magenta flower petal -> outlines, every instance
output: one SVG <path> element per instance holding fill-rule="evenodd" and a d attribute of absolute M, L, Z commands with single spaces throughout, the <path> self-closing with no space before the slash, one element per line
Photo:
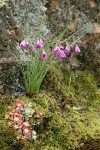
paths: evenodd
<path fill-rule="evenodd" d="M 63 42 L 60 42 L 59 44 L 60 50 L 64 50 Z"/>
<path fill-rule="evenodd" d="M 47 58 L 46 52 L 43 51 L 41 57 L 42 60 L 46 60 Z"/>
<path fill-rule="evenodd" d="M 66 56 L 63 50 L 59 50 L 58 52 L 57 50 L 57 56 L 59 59 L 64 58 L 66 58 Z"/>
<path fill-rule="evenodd" d="M 62 46 L 60 46 L 60 50 L 64 50 L 64 47 Z"/>
<path fill-rule="evenodd" d="M 26 48 L 30 45 L 25 39 L 18 45 L 23 48 Z"/>
<path fill-rule="evenodd" d="M 56 52 L 59 51 L 60 49 L 60 47 L 56 45 L 53 50 L 52 53 L 54 54 L 58 53 Z"/>
<path fill-rule="evenodd" d="M 42 47 L 43 47 L 43 40 L 41 39 L 39 40 L 37 40 L 36 43 L 36 49 L 38 49 Z"/>
<path fill-rule="evenodd" d="M 65 54 L 68 55 L 70 54 L 70 46 L 71 45 L 67 44 L 65 50 Z"/>
<path fill-rule="evenodd" d="M 76 43 L 75 48 L 75 53 L 80 53 L 81 51 L 78 45 Z"/>

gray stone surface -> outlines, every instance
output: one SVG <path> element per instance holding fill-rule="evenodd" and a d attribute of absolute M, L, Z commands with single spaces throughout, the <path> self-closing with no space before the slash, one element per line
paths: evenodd
<path fill-rule="evenodd" d="M 1 87 L 0 91 L 1 93 L 8 92 L 20 92 L 22 88 L 23 91 L 23 85 L 21 88 L 20 81 L 19 82 L 20 75 L 19 70 L 16 65 L 16 61 L 13 56 L 9 51 L 11 51 L 14 53 L 19 49 L 18 44 L 23 38 L 25 38 L 30 42 L 32 46 L 31 48 L 34 48 L 34 44 L 38 35 L 37 35 L 39 27 L 40 27 L 40 21 L 42 22 L 40 31 L 42 36 L 45 38 L 49 31 L 49 29 L 47 29 L 46 22 L 46 14 L 45 16 L 46 7 L 42 4 L 41 0 L 7 0 L 3 1 L 0 1 L 0 83 Z M 17 73 L 16 71 L 17 69 Z"/>
<path fill-rule="evenodd" d="M 70 23 L 70 27 L 67 32 L 65 36 L 66 37 L 75 31 L 82 26 L 82 24 L 89 22 L 93 28 L 91 34 L 90 32 L 83 38 L 84 44 L 81 48 L 82 52 L 78 59 L 74 57 L 69 58 L 69 59 L 70 60 L 65 62 L 68 63 L 68 66 L 73 68 L 77 67 L 81 69 L 92 69 L 92 70 L 97 73 L 95 75 L 98 82 L 98 77 L 100 75 L 99 71 L 100 63 L 100 10 L 100 4 L 99 0 L 63 0 L 8 0 L 0 0 L 0 92 L 1 94 L 7 92 L 20 92 L 24 91 L 23 85 L 21 80 L 19 80 L 20 76 L 20 72 L 17 66 L 16 67 L 16 62 L 14 58 L 9 51 L 9 50 L 13 52 L 14 52 L 19 49 L 18 46 L 19 42 L 24 38 L 25 38 L 30 42 L 32 46 L 31 49 L 34 49 L 34 44 L 36 40 L 37 37 L 40 20 L 42 21 L 40 30 L 42 37 L 43 37 L 47 40 L 49 38 L 53 39 L 54 36 L 59 34 L 64 28 L 65 30 L 66 25 Z M 75 37 L 76 38 L 80 36 L 80 34 Z M 100 85 L 100 82 L 97 84 Z M 16 72 L 17 69 L 17 74 Z"/>

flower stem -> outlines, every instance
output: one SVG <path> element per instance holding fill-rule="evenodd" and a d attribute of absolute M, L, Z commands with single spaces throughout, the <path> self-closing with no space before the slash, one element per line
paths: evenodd
<path fill-rule="evenodd" d="M 87 32 L 84 34 L 71 44 L 70 46 L 72 46 L 77 42 L 86 34 L 87 34 Z"/>
<path fill-rule="evenodd" d="M 73 34 L 69 37 L 62 42 L 66 42 L 77 33 L 82 30 L 82 29 L 88 25 L 88 22 L 86 26 L 86 24 L 80 29 Z"/>

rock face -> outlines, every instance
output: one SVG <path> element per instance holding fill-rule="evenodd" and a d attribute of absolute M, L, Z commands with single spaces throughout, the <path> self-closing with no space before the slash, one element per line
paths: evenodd
<path fill-rule="evenodd" d="M 18 68 L 17 66 L 16 68 L 16 62 L 14 58 L 10 52 L 9 51 L 15 52 L 17 50 L 18 44 L 23 38 L 27 38 L 28 40 L 31 44 L 35 42 L 37 36 L 39 25 L 42 21 L 40 31 L 43 37 L 46 38 L 48 34 L 51 38 L 60 33 L 65 28 L 67 24 L 70 24 L 70 27 L 66 34 L 69 34 L 73 32 L 78 28 L 79 28 L 85 23 L 90 22 L 93 28 L 92 32 L 87 35 L 83 38 L 85 44 L 82 47 L 82 52 L 79 58 L 80 66 L 78 62 L 78 67 L 82 69 L 91 69 L 95 72 L 96 72 L 95 76 L 96 76 L 98 82 L 98 86 L 100 86 L 99 76 L 100 74 L 100 68 L 99 70 L 100 64 L 100 4 L 99 0 L 83 0 L 85 1 L 79 0 L 62 0 L 64 1 L 58 0 L 4 0 L 0 0 L 0 92 L 1 94 L 8 91 L 13 92 L 13 91 L 18 92 L 24 91 L 21 81 L 19 81 L 20 72 Z M 77 60 L 75 60 L 75 62 L 73 57 L 70 62 L 70 67 L 76 67 L 77 65 Z M 17 74 L 16 72 L 17 69 Z"/>
<path fill-rule="evenodd" d="M 24 90 L 23 87 L 19 81 L 20 73 L 19 69 L 16 66 L 16 62 L 12 54 L 10 53 L 12 52 L 14 53 L 18 48 L 18 44 L 24 37 L 28 39 L 30 42 L 31 43 L 35 41 L 37 36 L 38 27 L 41 20 L 42 20 L 43 24 L 42 25 L 41 34 L 45 37 L 49 31 L 46 26 L 46 19 L 45 15 L 46 7 L 42 4 L 41 0 L 39 0 L 37 3 L 37 0 L 6 0 L 8 1 L 4 0 L 5 1 L 0 0 L 0 93 L 9 92 L 19 92 Z M 39 7 L 39 11 L 38 9 Z"/>
<path fill-rule="evenodd" d="M 11 8 L 13 10 L 14 8 L 12 4 L 13 3 L 9 3 L 5 1 L 0 1 L 0 92 L 3 93 L 4 93 L 6 89 L 5 85 L 7 80 L 7 77 L 9 73 L 9 69 L 14 65 L 15 61 L 13 57 L 12 57 L 10 52 L 8 51 L 10 50 L 14 51 L 16 48 L 16 42 L 17 40 L 22 38 L 20 33 L 20 29 L 17 27 L 16 22 L 13 16 L 11 10 L 10 12 Z"/>

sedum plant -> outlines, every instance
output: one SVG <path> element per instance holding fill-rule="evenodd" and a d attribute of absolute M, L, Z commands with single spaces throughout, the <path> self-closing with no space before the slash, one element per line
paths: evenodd
<path fill-rule="evenodd" d="M 34 93 L 38 93 L 40 89 L 41 84 L 43 80 L 43 79 L 48 71 L 52 66 L 52 64 L 61 59 L 65 59 L 71 54 L 73 46 L 75 48 L 73 49 L 76 54 L 80 53 L 80 49 L 78 45 L 78 43 L 80 40 L 88 31 L 89 24 L 88 23 L 84 25 L 82 25 L 84 26 L 67 38 L 63 40 L 63 36 L 64 36 L 67 30 L 67 28 L 58 36 L 55 38 L 54 38 L 52 42 L 45 43 L 45 42 L 43 38 L 39 36 L 36 41 L 35 46 L 35 47 L 29 54 L 27 49 L 31 47 L 31 44 L 25 39 L 23 39 L 23 40 L 19 45 L 23 54 L 25 56 L 24 54 L 26 53 L 27 53 L 26 58 L 28 59 L 24 60 L 20 55 L 16 55 L 19 57 L 16 57 L 21 69 L 23 77 L 26 90 L 26 94 L 27 92 L 30 96 L 31 95 Z M 72 42 L 71 42 L 75 35 L 80 33 L 80 31 L 82 35 L 78 38 Z M 82 31 L 85 31 L 83 35 Z"/>
<path fill-rule="evenodd" d="M 34 139 L 32 140 L 36 140 L 37 136 L 37 134 L 35 130 L 34 131 L 35 126 L 39 126 L 41 123 L 43 118 L 43 114 L 42 112 L 38 112 L 38 113 L 35 111 L 31 102 L 27 102 L 29 103 L 22 101 L 24 100 L 16 100 L 15 104 L 11 106 L 8 106 L 9 113 L 5 116 L 6 118 L 7 120 L 8 118 L 9 124 L 9 128 L 12 128 L 15 132 L 16 130 L 16 137 L 18 140 L 22 140 L 24 139 L 29 140 Z"/>

